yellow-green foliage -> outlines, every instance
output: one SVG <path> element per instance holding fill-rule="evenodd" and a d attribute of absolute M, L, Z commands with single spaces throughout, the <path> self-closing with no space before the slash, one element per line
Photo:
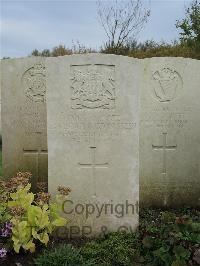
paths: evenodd
<path fill-rule="evenodd" d="M 11 199 L 8 203 L 8 207 L 14 207 L 21 208 L 22 211 L 21 215 L 14 216 L 11 220 L 13 226 L 12 230 L 12 234 L 13 246 L 16 253 L 19 253 L 20 247 L 31 252 L 35 252 L 35 246 L 34 239 L 39 241 L 47 246 L 49 240 L 49 236 L 52 232 L 57 226 L 64 226 L 66 223 L 66 219 L 62 218 L 59 214 L 61 205 L 59 201 L 61 198 L 57 196 L 57 202 L 41 205 L 36 205 L 36 202 L 34 202 L 34 194 L 30 190 L 31 186 L 29 183 L 27 186 L 18 188 L 16 192 L 9 195 Z"/>
<path fill-rule="evenodd" d="M 30 191 L 31 187 L 30 181 L 31 177 L 31 173 L 23 173 L 19 172 L 9 180 L 0 182 L 0 231 L 2 232 L 1 236 L 6 250 L 14 248 L 15 252 L 19 254 L 20 248 L 34 252 L 38 241 L 46 245 L 49 240 L 49 236 L 54 230 L 57 227 L 66 225 L 67 220 L 60 216 L 63 201 L 65 200 L 71 189 L 61 186 L 58 187 L 58 193 L 54 201 L 50 201 L 50 194 L 42 191 L 37 193 L 36 195 Z"/>

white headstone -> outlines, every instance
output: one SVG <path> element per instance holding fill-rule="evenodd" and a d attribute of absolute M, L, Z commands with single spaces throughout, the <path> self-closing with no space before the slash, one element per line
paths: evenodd
<path fill-rule="evenodd" d="M 46 101 L 46 80 L 45 59 L 38 57 L 28 57 L 26 58 L 2 60 L 1 64 L 2 76 L 2 127 L 3 149 L 3 176 L 7 178 L 14 176 L 19 171 L 28 171 L 33 174 L 33 178 L 32 182 L 34 189 L 38 182 L 47 182 L 48 166 L 47 150 Z"/>
<path fill-rule="evenodd" d="M 120 56 L 96 54 L 67 56 L 47 59 L 47 84 L 48 90 L 47 99 L 49 165 L 49 192 L 54 195 L 58 185 L 69 186 L 72 190 L 69 198 L 71 202 L 64 203 L 64 210 L 67 215 L 71 222 L 69 226 L 77 226 L 79 234 L 85 226 L 92 229 L 91 235 L 99 233 L 103 230 L 115 231 L 124 229 L 129 230 L 134 230 L 138 223 L 139 166 L 138 161 L 139 140 L 138 135 L 138 101 L 139 75 L 138 60 Z M 90 209 L 91 214 L 87 216 L 87 204 L 91 204 Z M 103 208 L 101 214 L 98 213 L 98 208 Z"/>
<path fill-rule="evenodd" d="M 141 111 L 140 116 L 140 197 L 143 205 L 171 206 L 186 205 L 196 206 L 200 204 L 200 61 L 196 60 L 179 58 L 153 58 L 143 60 L 144 69 L 141 86 L 140 107 Z"/>

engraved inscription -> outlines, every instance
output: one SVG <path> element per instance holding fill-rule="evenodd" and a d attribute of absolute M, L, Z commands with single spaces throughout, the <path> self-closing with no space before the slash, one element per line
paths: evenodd
<path fill-rule="evenodd" d="M 163 133 L 163 144 L 161 145 L 152 145 L 153 150 L 162 150 L 163 152 L 163 161 L 162 174 L 166 174 L 167 172 L 167 164 L 166 159 L 168 149 L 169 150 L 175 150 L 177 149 L 177 145 L 167 145 L 167 133 Z"/>
<path fill-rule="evenodd" d="M 154 86 L 154 92 L 153 90 L 154 96 L 155 98 L 161 102 L 168 102 L 176 98 L 178 98 L 177 97 L 179 93 L 182 88 L 182 80 L 180 76 L 177 71 L 173 70 L 169 68 L 164 68 L 160 70 L 155 72 L 153 75 Z"/>
<path fill-rule="evenodd" d="M 46 81 L 45 66 L 41 63 L 37 63 L 32 67 L 27 70 L 24 74 L 22 78 L 22 83 L 25 89 L 25 96 L 29 99 L 34 102 L 45 102 L 46 100 Z"/>
<path fill-rule="evenodd" d="M 46 132 L 46 112 L 45 107 L 44 104 L 41 103 L 33 104 L 28 103 L 27 105 L 24 105 L 20 113 L 22 121 L 22 125 L 25 133 L 31 133 L 35 132 L 36 133 L 40 132 L 41 133 Z M 40 108 L 43 107 L 44 107 L 44 108 Z"/>
<path fill-rule="evenodd" d="M 103 140 L 115 141 L 116 139 L 130 135 L 132 131 L 134 131 L 137 125 L 135 121 L 131 121 L 126 117 L 122 117 L 119 115 L 108 115 L 101 117 L 96 118 L 94 121 L 88 120 L 78 114 L 74 115 L 74 114 L 68 116 L 64 118 L 65 122 L 63 124 L 63 135 L 76 142 L 84 141 L 85 142 L 89 142 L 89 139 L 94 131 L 97 137 Z M 56 125 L 55 123 L 53 129 L 60 126 L 59 123 L 60 120 L 58 120 Z"/>
<path fill-rule="evenodd" d="M 156 128 L 154 127 L 160 128 L 162 132 L 170 131 L 168 130 L 171 129 L 183 129 L 192 126 L 192 122 L 191 118 L 193 113 L 192 108 L 191 106 L 183 106 L 167 105 L 163 104 L 165 105 L 151 106 L 147 106 L 142 112 L 141 110 L 141 115 L 140 124 L 146 128 Z"/>
<path fill-rule="evenodd" d="M 105 65 L 96 64 L 92 65 L 71 65 L 71 109 L 96 109 L 98 108 L 103 109 L 114 109 L 115 105 L 115 66 L 111 65 Z"/>
<path fill-rule="evenodd" d="M 154 116 L 153 112 L 148 112 L 150 113 L 146 113 L 145 116 L 142 117 L 140 121 L 141 125 L 143 125 L 147 128 L 155 128 L 153 127 L 161 128 L 165 128 L 167 129 L 172 128 L 176 128 L 181 129 L 189 125 L 190 121 L 189 118 L 189 114 L 181 113 L 169 113 L 171 112 L 166 113 L 162 112 L 160 113 L 156 116 Z"/>

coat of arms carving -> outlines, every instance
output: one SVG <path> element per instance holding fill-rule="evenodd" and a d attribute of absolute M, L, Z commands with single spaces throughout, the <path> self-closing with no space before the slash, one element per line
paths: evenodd
<path fill-rule="evenodd" d="M 22 82 L 24 86 L 25 90 L 25 94 L 31 101 L 38 102 L 45 102 L 46 100 L 46 81 L 45 66 L 41 63 L 37 63 L 32 67 L 27 70 L 24 74 L 22 78 Z"/>
<path fill-rule="evenodd" d="M 71 105 L 72 109 L 98 109 L 96 108 L 105 109 L 113 109 L 115 106 L 115 67 L 112 65 L 82 65 L 76 66 L 72 65 L 71 68 Z"/>
<path fill-rule="evenodd" d="M 153 75 L 154 85 L 154 95 L 158 101 L 159 100 L 161 102 L 168 102 L 178 97 L 179 92 L 182 88 L 182 80 L 180 76 L 177 71 L 173 70 L 169 68 L 164 68 L 160 70 L 155 72 Z"/>

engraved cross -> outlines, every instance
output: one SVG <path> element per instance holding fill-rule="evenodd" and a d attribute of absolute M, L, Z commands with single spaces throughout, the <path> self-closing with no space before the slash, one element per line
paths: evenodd
<path fill-rule="evenodd" d="M 80 163 L 78 164 L 82 167 L 80 168 L 87 168 L 92 169 L 93 180 L 94 184 L 94 195 L 96 198 L 96 183 L 95 172 L 97 168 L 101 169 L 105 169 L 108 168 L 109 163 L 108 162 L 98 163 L 96 161 L 96 151 L 97 147 L 96 146 L 92 146 L 91 145 L 90 150 L 91 161 L 87 163 Z"/>
<path fill-rule="evenodd" d="M 93 147 L 95 146 L 91 147 L 90 146 L 91 156 L 91 163 L 79 163 L 80 166 L 81 164 L 82 168 L 92 168 L 94 172 L 95 168 L 107 168 L 108 164 L 109 163 L 96 163 L 96 154 L 95 152 L 97 147 Z"/>
<path fill-rule="evenodd" d="M 35 155 L 36 159 L 36 175 L 39 179 L 39 159 L 40 155 L 47 155 L 48 153 L 47 149 L 43 149 L 37 148 L 39 149 L 23 149 L 24 155 Z"/>
<path fill-rule="evenodd" d="M 167 155 L 167 151 L 170 150 L 175 150 L 177 149 L 177 145 L 167 145 L 167 133 L 163 133 L 163 144 L 161 145 L 155 146 L 157 145 L 152 145 L 153 150 L 162 150 L 163 152 L 163 166 L 162 173 L 165 174 L 167 173 L 167 157 L 166 159 Z"/>

